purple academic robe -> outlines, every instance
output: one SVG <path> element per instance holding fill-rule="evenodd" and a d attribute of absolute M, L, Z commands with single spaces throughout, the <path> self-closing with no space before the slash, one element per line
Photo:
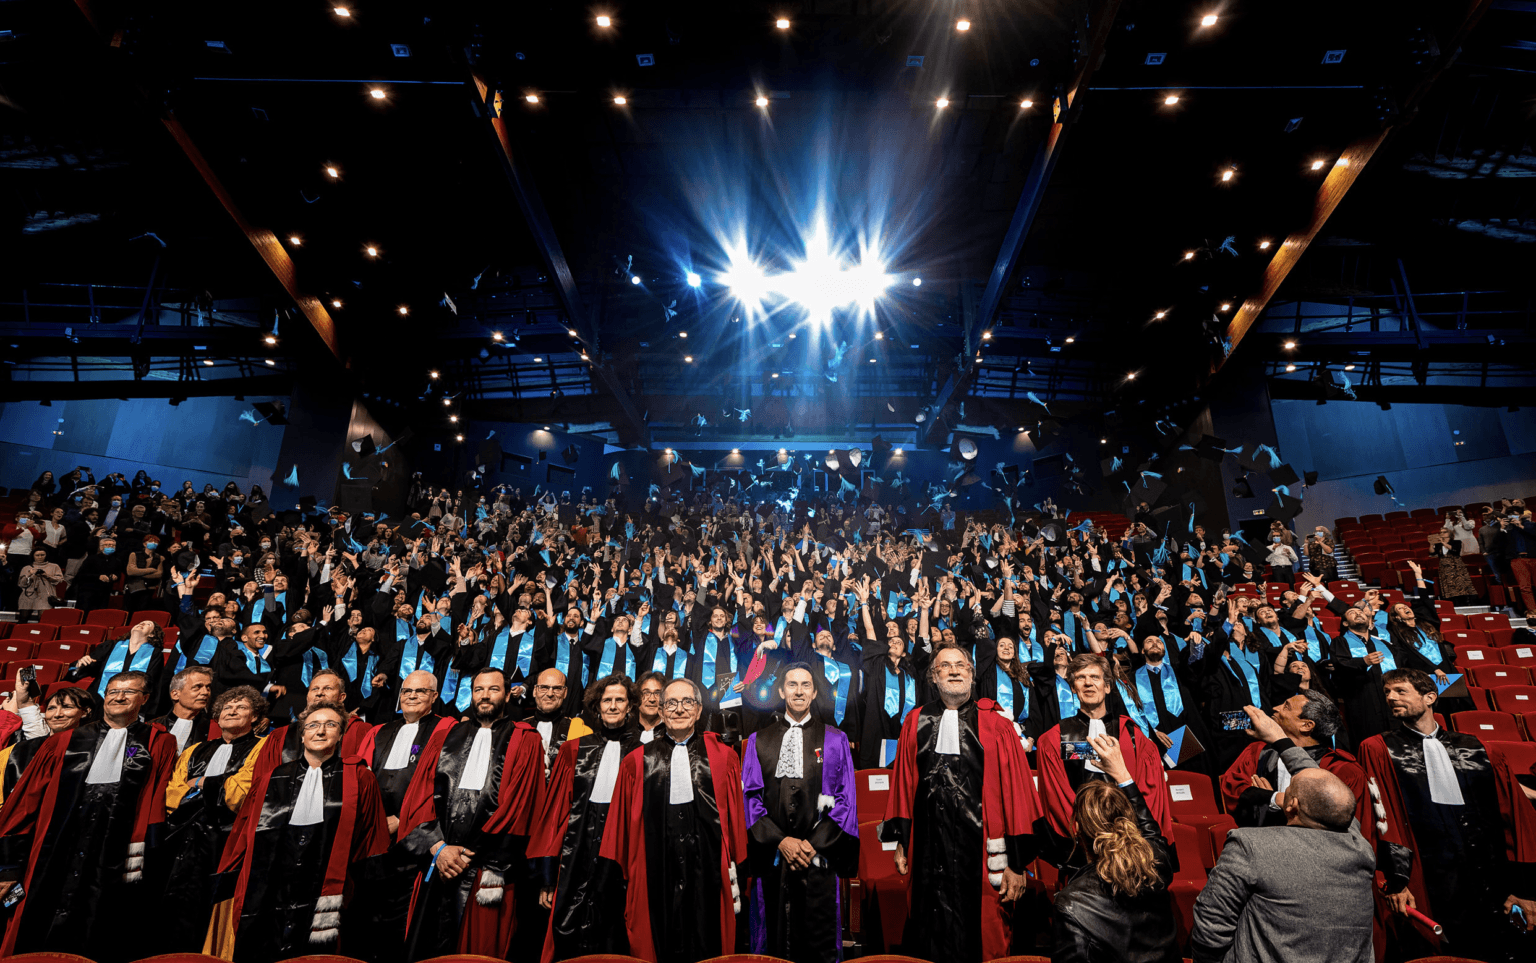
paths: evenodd
<path fill-rule="evenodd" d="M 785 737 L 791 727 L 782 715 L 776 715 L 769 724 L 749 737 L 743 755 L 742 770 L 751 873 L 755 877 L 750 924 L 752 951 L 802 963 L 837 963 L 841 958 L 840 915 L 838 877 L 852 877 L 858 870 L 858 823 L 853 760 L 847 735 L 813 718 L 803 726 L 801 779 L 776 776 Z M 817 862 L 805 870 L 791 870 L 777 848 L 785 837 L 805 840 L 818 852 Z"/>

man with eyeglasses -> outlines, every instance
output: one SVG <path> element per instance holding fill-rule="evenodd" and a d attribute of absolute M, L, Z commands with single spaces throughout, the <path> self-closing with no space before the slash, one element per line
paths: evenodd
<path fill-rule="evenodd" d="M 158 837 L 165 813 L 164 794 L 175 764 L 175 741 L 170 735 L 139 718 L 148 697 L 149 678 L 141 671 L 117 671 L 105 687 L 103 720 L 49 736 L 27 766 L 0 814 L 0 899 L 18 885 L 24 890 L 7 927 L 0 955 L 48 950 L 83 955 L 99 963 L 113 963 L 143 954 L 122 936 L 137 926 L 136 905 L 153 897 L 143 884 L 145 861 L 164 858 L 163 851 L 146 852 L 146 840 Z"/>
<path fill-rule="evenodd" d="M 534 673 L 540 673 L 547 669 L 557 669 L 567 680 L 568 691 L 563 702 L 566 714 L 575 714 L 580 709 L 580 698 L 584 680 L 585 661 L 583 648 L 595 629 L 595 623 L 587 623 L 580 608 L 575 605 L 568 606 L 563 619 L 557 619 L 553 605 L 554 592 L 546 592 L 544 613 L 533 661 Z"/>
<path fill-rule="evenodd" d="M 451 728 L 436 759 L 423 759 L 416 769 L 401 810 L 397 839 L 416 859 L 421 877 L 408 937 L 411 959 L 422 959 L 459 951 L 506 959 L 516 920 L 513 869 L 522 870 L 533 810 L 544 782 L 543 756 L 537 731 L 506 714 L 509 688 L 506 672 L 488 667 L 472 676 L 470 718 Z"/>
<path fill-rule="evenodd" d="M 221 736 L 212 740 L 200 739 L 180 754 L 166 794 L 166 833 L 164 847 L 170 859 L 158 861 L 156 887 L 164 902 L 155 944 L 161 952 L 200 952 L 207 934 L 214 895 L 207 883 L 215 872 L 237 814 L 251 788 L 261 738 L 254 727 L 265 718 L 266 701 L 251 687 L 235 687 L 218 696 L 211 713 L 219 725 Z"/>
<path fill-rule="evenodd" d="M 880 839 L 897 843 L 895 862 L 898 873 L 911 875 L 904 952 L 937 963 L 978 963 L 1008 955 L 1011 938 L 1011 906 L 1025 891 L 1024 869 L 1037 853 L 1034 825 L 1042 813 L 1027 759 L 1012 722 L 991 699 L 974 699 L 974 666 L 967 648 L 941 647 L 930 660 L 929 677 L 940 698 L 907 715 L 903 725 Z"/>
<path fill-rule="evenodd" d="M 661 706 L 663 692 L 668 680 L 659 672 L 649 672 L 639 677 L 639 700 L 637 722 L 640 728 L 639 738 L 642 744 L 647 744 L 665 730 Z"/>
<path fill-rule="evenodd" d="M 342 703 L 325 701 L 307 707 L 292 727 L 302 731 L 302 756 L 266 772 L 257 772 L 248 798 L 234 825 L 219 865 L 220 884 L 234 889 L 226 912 L 217 913 L 209 934 L 212 953 L 225 959 L 265 963 L 311 952 L 334 953 L 352 943 L 362 921 L 346 911 L 347 884 L 360 862 L 383 853 L 389 845 L 387 823 L 375 778 L 362 761 L 341 751 L 347 713 Z"/>
<path fill-rule="evenodd" d="M 615 863 L 627 885 L 625 913 L 631 955 L 655 963 L 692 963 L 734 951 L 737 915 L 742 907 L 736 866 L 746 857 L 746 827 L 738 756 L 715 734 L 697 731 L 705 696 L 698 683 L 687 679 L 673 681 L 664 688 L 662 706 L 666 732 L 623 759 L 604 833 L 600 856 Z"/>
<path fill-rule="evenodd" d="M 567 699 L 567 679 L 556 669 L 550 668 L 540 672 L 533 686 L 534 711 L 524 720 L 535 727 L 543 744 L 545 764 L 544 773 L 546 781 L 562 745 L 568 739 L 575 739 L 592 732 L 591 728 L 579 717 L 568 716 L 564 710 Z"/>
<path fill-rule="evenodd" d="M 258 775 L 299 758 L 303 752 L 303 728 L 295 723 L 271 728 L 267 734 L 269 737 L 261 748 L 257 763 Z M 305 708 L 324 703 L 344 704 L 347 682 L 345 676 L 337 669 L 323 669 L 314 673 L 305 694 Z M 372 730 L 372 726 L 349 712 L 344 721 L 341 751 L 345 757 L 358 755 L 364 739 Z"/>

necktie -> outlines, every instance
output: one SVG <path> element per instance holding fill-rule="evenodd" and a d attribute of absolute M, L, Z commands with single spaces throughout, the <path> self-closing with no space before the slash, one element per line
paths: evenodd
<path fill-rule="evenodd" d="M 289 823 L 292 826 L 306 826 L 322 823 L 324 816 L 323 776 L 320 767 L 310 767 L 305 772 Z"/>

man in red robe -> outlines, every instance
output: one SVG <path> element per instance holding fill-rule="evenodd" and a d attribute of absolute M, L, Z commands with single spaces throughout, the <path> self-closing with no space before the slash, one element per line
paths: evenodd
<path fill-rule="evenodd" d="M 164 795 L 176 762 L 175 738 L 138 718 L 149 697 L 148 678 L 142 671 L 121 671 L 105 684 L 104 720 L 48 736 L 7 798 L 0 821 L 0 898 L 18 884 L 25 890 L 10 919 L 0 951 L 0 956 L 47 950 L 82 955 L 101 963 L 134 958 L 137 944 L 123 938 L 136 924 L 136 905 L 154 899 L 142 886 L 145 859 L 162 859 L 162 853 L 146 853 L 146 837 L 157 837 L 165 816 Z"/>
<path fill-rule="evenodd" d="M 696 731 L 705 700 L 701 686 L 682 678 L 669 684 L 663 692 L 664 734 L 628 754 L 622 763 L 603 837 L 598 872 L 617 871 L 627 883 L 625 913 L 631 955 L 655 963 L 689 963 L 734 952 L 741 897 L 736 867 L 748 853 L 739 757 L 714 734 Z"/>
<path fill-rule="evenodd" d="M 1151 738 L 1139 732 L 1130 718 L 1109 712 L 1107 697 L 1110 690 L 1108 664 L 1102 655 L 1086 653 L 1074 656 L 1067 667 L 1067 679 L 1079 701 L 1078 711 L 1041 735 L 1037 743 L 1041 794 L 1052 833 L 1067 846 L 1056 845 L 1052 861 L 1060 863 L 1072 848 L 1071 821 L 1078 787 L 1088 780 L 1109 780 L 1094 762 L 1090 753 L 1083 750 L 1091 736 L 1109 734 L 1117 739 L 1120 751 L 1166 841 L 1174 839 L 1171 803 L 1159 747 Z"/>
<path fill-rule="evenodd" d="M 256 777 L 284 763 L 295 761 L 303 755 L 302 728 L 296 724 L 271 727 L 256 763 Z M 345 704 L 347 681 L 339 671 L 332 669 L 321 669 L 312 676 L 306 695 L 306 708 L 322 703 Z M 374 727 L 357 717 L 348 715 L 340 749 L 343 758 L 359 755 L 364 738 Z"/>
<path fill-rule="evenodd" d="M 531 821 L 544 781 L 542 744 L 536 729 L 507 715 L 509 687 L 504 670 L 490 666 L 471 677 L 471 718 L 450 728 L 437 753 L 421 757 L 400 810 L 397 845 L 415 856 L 422 876 L 410 922 L 409 955 L 415 960 L 458 952 L 506 959 L 516 924 L 513 870 L 522 871 Z"/>
<path fill-rule="evenodd" d="M 1247 707 L 1257 740 L 1244 750 L 1223 776 L 1221 787 L 1227 810 L 1241 828 L 1287 824 L 1282 801 L 1291 776 L 1300 768 L 1321 767 L 1335 774 L 1355 794 L 1357 815 L 1364 833 L 1369 833 L 1370 814 L 1364 773 L 1351 754 L 1331 748 L 1334 735 L 1340 731 L 1341 720 L 1335 702 L 1320 690 L 1302 690 L 1273 708 L 1271 719 L 1254 707 Z M 1289 753 L 1301 752 L 1307 760 Z"/>
<path fill-rule="evenodd" d="M 343 952 L 356 935 L 343 921 L 345 904 L 357 863 L 383 853 L 388 845 L 387 823 L 375 778 L 359 758 L 341 756 L 340 749 L 347 712 L 341 703 L 323 702 L 308 706 L 293 725 L 304 733 L 301 757 L 254 776 L 252 788 L 231 831 L 219 868 L 225 887 L 233 882 L 233 899 L 216 910 L 205 952 L 242 963 L 266 963 L 312 952 Z"/>
<path fill-rule="evenodd" d="M 1041 812 L 1027 758 L 1013 723 L 991 699 L 974 700 L 974 667 L 968 650 L 952 645 L 935 653 L 929 671 L 940 698 L 908 714 L 900 732 L 892 788 L 880 834 L 881 841 L 896 843 L 897 872 L 910 875 L 909 910 L 902 952 L 936 963 L 973 963 L 1008 956 L 1011 939 L 1010 907 L 1025 892 L 1025 866 L 1036 856 L 1035 824 Z"/>

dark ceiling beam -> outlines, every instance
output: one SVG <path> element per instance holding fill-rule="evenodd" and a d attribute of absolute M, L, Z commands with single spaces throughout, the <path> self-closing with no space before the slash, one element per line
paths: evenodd
<path fill-rule="evenodd" d="M 254 328 L 224 328 L 168 326 L 146 326 L 141 330 L 131 324 L 112 325 L 32 323 L 0 325 L 0 335 L 7 343 L 21 346 L 18 350 L 59 354 L 197 353 L 195 348 L 204 347 L 209 355 L 232 352 L 272 354 L 272 346 L 266 345 L 263 339 L 267 332 Z"/>
<path fill-rule="evenodd" d="M 1052 109 L 1058 111 L 1046 136 L 1036 152 L 1000 250 L 978 306 L 971 317 L 965 318 L 965 342 L 962 347 L 962 366 L 943 384 L 935 408 L 937 416 L 931 419 L 925 442 L 933 445 L 941 439 L 952 414 L 949 409 L 963 399 L 976 371 L 975 351 L 981 342 L 981 332 L 991 325 L 1003 303 L 1019 265 L 1019 259 L 1063 147 L 1066 131 L 1081 112 L 1081 95 L 1086 92 L 1091 75 L 1102 59 L 1106 42 L 1120 6 L 1120 0 L 1096 0 L 1084 18 L 1088 35 L 1076 63 L 1070 84 Z"/>
<path fill-rule="evenodd" d="M 1416 332 L 1359 332 L 1347 334 L 1329 334 L 1275 335 L 1265 332 L 1261 341 L 1264 357 L 1300 363 L 1312 362 L 1353 361 L 1363 364 L 1369 361 L 1427 361 L 1432 364 L 1449 361 L 1488 361 L 1515 366 L 1535 364 L 1530 347 L 1536 344 L 1536 333 L 1525 329 L 1499 330 L 1438 331 L 1422 329 Z M 1296 349 L 1285 349 L 1287 342 L 1296 342 Z"/>
<path fill-rule="evenodd" d="M 1244 301 L 1226 331 L 1230 346 L 1225 355 L 1214 360 L 1208 374 L 1214 376 L 1263 314 L 1270 301 L 1320 232 L 1384 141 L 1398 125 L 1394 125 L 1360 138 L 1344 150 L 1339 160 L 1325 178 L 1313 200 L 1313 208 L 1306 227 L 1286 238 L 1266 267 L 1259 291 Z M 1463 0 L 1463 12 L 1452 35 L 1441 42 L 1442 57 L 1400 101 L 1399 116 L 1411 122 L 1422 100 L 1437 79 L 1456 59 L 1468 36 L 1493 4 L 1493 0 Z"/>
<path fill-rule="evenodd" d="M 508 125 L 502 117 L 494 88 L 478 72 L 471 74 L 474 88 L 473 109 L 488 120 L 506 176 L 532 236 L 548 269 L 561 303 L 581 342 L 590 349 L 592 366 L 620 408 L 622 422 L 639 444 L 649 447 L 650 432 L 635 404 L 617 378 L 611 366 L 603 361 L 597 331 L 596 317 L 586 309 L 563 250 L 530 172 L 513 146 Z"/>
<path fill-rule="evenodd" d="M 1353 387 L 1357 402 L 1376 403 L 1431 404 L 1490 407 L 1531 405 L 1533 395 L 1530 386 L 1509 388 L 1438 385 L 1400 385 L 1368 386 L 1358 385 Z M 1268 383 L 1270 399 L 1317 401 L 1322 389 L 1312 381 L 1290 378 L 1269 378 Z M 1346 400 L 1331 399 L 1329 403 L 1349 404 Z"/>
<path fill-rule="evenodd" d="M 298 283 L 296 266 L 274 233 L 250 222 L 189 134 L 172 111 L 166 107 L 152 108 L 163 125 L 239 229 L 243 233 L 288 295 L 310 323 L 333 356 L 346 367 L 347 363 L 341 352 L 334 321 L 318 298 L 304 293 Z M 92 28 L 103 41 L 116 45 L 120 39 L 115 34 L 115 27 L 106 23 L 94 0 L 76 0 L 76 4 Z M 152 106 L 156 101 L 134 82 L 134 88 L 143 104 Z"/>
<path fill-rule="evenodd" d="M 291 375 L 273 375 L 247 378 L 223 378 L 195 381 L 176 381 L 153 379 L 138 381 L 93 380 L 77 381 L 51 381 L 47 380 L 9 381 L 0 384 L 0 401 L 121 399 L 138 398 L 211 397 L 288 395 L 293 391 L 294 381 Z"/>

